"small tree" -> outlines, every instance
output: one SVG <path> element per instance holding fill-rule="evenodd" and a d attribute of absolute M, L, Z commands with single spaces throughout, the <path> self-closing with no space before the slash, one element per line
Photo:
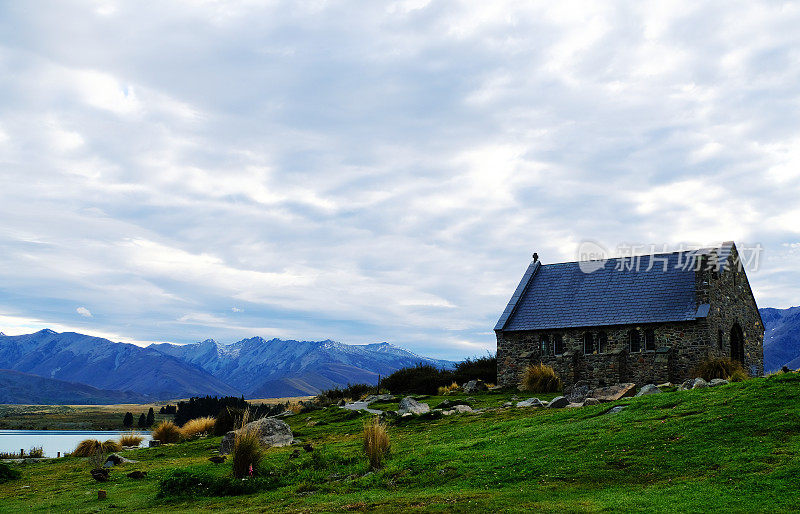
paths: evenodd
<path fill-rule="evenodd" d="M 133 416 L 131 412 L 127 412 L 124 416 L 123 423 L 124 427 L 128 428 L 132 427 L 133 423 Z"/>
<path fill-rule="evenodd" d="M 154 423 L 154 411 L 152 407 L 151 407 L 148 412 L 146 419 L 146 425 L 147 427 L 151 427 Z"/>
<path fill-rule="evenodd" d="M 146 428 L 147 424 L 146 416 L 143 412 L 139 417 L 137 425 L 140 428 Z"/>

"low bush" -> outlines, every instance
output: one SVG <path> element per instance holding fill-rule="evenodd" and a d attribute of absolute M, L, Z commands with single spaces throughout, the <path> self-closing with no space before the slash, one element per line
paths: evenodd
<path fill-rule="evenodd" d="M 35 446 L 31 448 L 29 452 L 28 457 L 36 458 L 40 458 L 44 457 L 43 447 L 39 446 Z"/>
<path fill-rule="evenodd" d="M 213 434 L 215 429 L 216 419 L 213 417 L 208 416 L 206 417 L 196 418 L 189 421 L 180 428 L 181 437 L 184 439 L 191 439 L 205 435 Z"/>
<path fill-rule="evenodd" d="M 20 478 L 21 474 L 20 471 L 4 463 L 0 463 L 0 484 L 13 480 Z"/>
<path fill-rule="evenodd" d="M 241 478 L 253 475 L 259 464 L 263 456 L 263 449 L 261 444 L 259 431 L 247 427 L 248 419 L 247 411 L 241 420 L 241 428 L 236 432 L 232 452 L 232 467 L 234 478 Z"/>
<path fill-rule="evenodd" d="M 162 444 L 175 443 L 179 442 L 181 438 L 181 433 L 179 428 L 171 421 L 162 421 L 151 433 L 152 438 L 161 442 Z"/>
<path fill-rule="evenodd" d="M 384 459 L 389 455 L 390 449 L 390 442 L 386 423 L 376 416 L 364 424 L 363 433 L 363 448 L 372 468 L 377 469 L 382 467 Z"/>
<path fill-rule="evenodd" d="M 72 456 L 81 457 L 90 457 L 98 453 L 102 454 L 119 451 L 123 448 L 118 441 L 110 440 L 101 443 L 100 441 L 92 439 L 86 439 L 79 443 L 75 450 L 72 452 Z"/>
<path fill-rule="evenodd" d="M 535 365 L 528 365 L 524 372 L 521 385 L 523 390 L 538 393 L 548 393 L 560 391 L 562 387 L 561 379 L 556 374 L 552 367 L 540 363 Z"/>
<path fill-rule="evenodd" d="M 468 358 L 461 362 L 457 363 L 452 373 L 456 382 L 462 385 L 472 380 L 481 380 L 487 383 L 492 383 L 496 381 L 497 377 L 497 360 L 496 356 L 489 355 L 476 358 Z"/>
<path fill-rule="evenodd" d="M 396 371 L 382 380 L 382 387 L 389 390 L 392 394 L 428 394 L 433 395 L 437 394 L 439 386 L 445 386 L 453 382 L 453 375 L 451 370 L 441 370 L 431 365 L 425 364 L 419 364 L 414 367 L 404 368 Z"/>
<path fill-rule="evenodd" d="M 212 475 L 208 473 L 185 470 L 174 470 L 159 481 L 159 490 L 157 496 L 162 499 L 177 498 L 192 496 L 235 496 L 253 493 L 276 488 L 279 483 L 279 477 L 275 475 L 265 475 L 244 480 Z"/>
<path fill-rule="evenodd" d="M 119 441 L 122 446 L 131 446 L 138 447 L 145 438 L 135 431 L 131 431 L 121 435 Z"/>
<path fill-rule="evenodd" d="M 347 387 L 341 389 L 337 387 L 332 389 L 324 390 L 317 397 L 318 402 L 325 405 L 337 402 L 340 400 L 357 400 L 361 398 L 365 395 L 373 394 L 377 394 L 377 387 L 364 383 L 358 384 L 348 384 Z"/>
<path fill-rule="evenodd" d="M 735 375 L 739 379 L 734 381 L 740 381 L 747 378 L 747 374 L 742 366 L 740 362 L 727 358 L 708 358 L 699 363 L 692 371 L 692 375 L 696 377 L 700 377 L 707 381 L 717 378 L 729 380 Z"/>
<path fill-rule="evenodd" d="M 461 391 L 461 386 L 455 381 L 448 386 L 440 386 L 438 389 L 438 393 L 440 396 L 455 393 Z"/>

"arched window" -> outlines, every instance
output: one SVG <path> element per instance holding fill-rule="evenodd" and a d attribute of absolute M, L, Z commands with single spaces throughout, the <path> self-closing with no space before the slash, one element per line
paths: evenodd
<path fill-rule="evenodd" d="M 554 350 L 554 354 L 559 355 L 564 354 L 564 348 L 563 339 L 561 334 L 554 334 L 553 336 Z"/>
<path fill-rule="evenodd" d="M 631 329 L 628 333 L 630 353 L 637 353 L 641 351 L 641 343 L 639 331 L 635 329 Z"/>
<path fill-rule="evenodd" d="M 584 354 L 586 355 L 595 354 L 595 348 L 594 335 L 590 332 L 586 332 L 584 335 Z"/>
<path fill-rule="evenodd" d="M 602 331 L 598 333 L 598 353 L 607 353 L 608 340 L 606 332 Z"/>
<path fill-rule="evenodd" d="M 655 334 L 653 329 L 645 329 L 645 351 L 655 351 L 656 347 Z"/>
<path fill-rule="evenodd" d="M 549 339 L 548 335 L 544 334 L 542 334 L 540 339 L 540 343 L 541 353 L 542 357 L 550 354 L 550 348 Z"/>

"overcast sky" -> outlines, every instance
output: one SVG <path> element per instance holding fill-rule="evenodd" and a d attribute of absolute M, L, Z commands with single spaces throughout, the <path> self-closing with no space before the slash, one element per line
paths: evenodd
<path fill-rule="evenodd" d="M 44 328 L 78 331 L 129 342 L 218 340 L 225 343 L 252 336 L 337 340 L 347 343 L 390 342 L 430 356 L 458 358 L 495 349 L 493 327 L 535 250 L 545 263 L 574 259 L 580 241 L 591 238 L 611 249 L 623 243 L 706 244 L 727 240 L 764 246 L 760 267 L 748 271 L 759 307 L 800 305 L 800 4 L 708 2 L 535 2 L 379 2 L 360 2 L 3 2 L 0 11 L 0 331 L 14 335 Z"/>

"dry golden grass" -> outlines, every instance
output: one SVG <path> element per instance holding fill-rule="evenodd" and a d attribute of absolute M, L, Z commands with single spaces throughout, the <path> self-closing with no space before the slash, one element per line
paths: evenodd
<path fill-rule="evenodd" d="M 457 382 L 453 381 L 449 386 L 440 386 L 438 389 L 438 395 L 445 395 L 460 391 L 461 389 Z"/>
<path fill-rule="evenodd" d="M 145 438 L 135 431 L 130 431 L 120 436 L 120 440 L 119 441 L 122 446 L 133 446 L 138 447 Z"/>
<path fill-rule="evenodd" d="M 724 379 L 736 382 L 749 378 L 741 363 L 729 358 L 708 358 L 699 363 L 692 371 L 692 375 L 702 378 L 707 381 L 717 378 Z"/>
<path fill-rule="evenodd" d="M 390 442 L 386 423 L 376 416 L 369 421 L 365 423 L 363 430 L 363 449 L 370 462 L 371 468 L 377 469 L 381 468 L 384 460 L 388 457 L 390 450 Z"/>
<path fill-rule="evenodd" d="M 249 420 L 249 410 L 246 410 L 242 418 L 240 429 L 236 431 L 232 453 L 232 470 L 235 478 L 242 478 L 251 475 L 257 468 L 263 456 L 263 450 L 260 439 L 260 436 L 257 430 L 246 426 Z"/>
<path fill-rule="evenodd" d="M 560 391 L 562 387 L 561 379 L 557 375 L 552 367 L 540 363 L 535 365 L 528 365 L 524 372 L 521 385 L 523 390 L 538 393 L 547 393 Z"/>
<path fill-rule="evenodd" d="M 209 416 L 207 417 L 196 418 L 186 422 L 180 429 L 180 434 L 183 439 L 191 439 L 205 435 L 213 434 L 215 426 L 216 420 L 214 417 Z"/>
<path fill-rule="evenodd" d="M 287 409 L 295 413 L 295 414 L 299 414 L 302 410 L 302 405 L 299 405 L 301 404 L 295 402 L 290 404 Z"/>
<path fill-rule="evenodd" d="M 108 440 L 102 443 L 100 441 L 92 439 L 88 439 L 81 442 L 72 453 L 73 456 L 82 457 L 90 457 L 98 453 L 102 454 L 112 452 L 120 451 L 122 448 L 121 444 L 117 441 L 112 440 Z"/>
<path fill-rule="evenodd" d="M 152 438 L 159 441 L 163 444 L 180 442 L 181 436 L 181 430 L 171 421 L 162 421 L 151 433 Z"/>

